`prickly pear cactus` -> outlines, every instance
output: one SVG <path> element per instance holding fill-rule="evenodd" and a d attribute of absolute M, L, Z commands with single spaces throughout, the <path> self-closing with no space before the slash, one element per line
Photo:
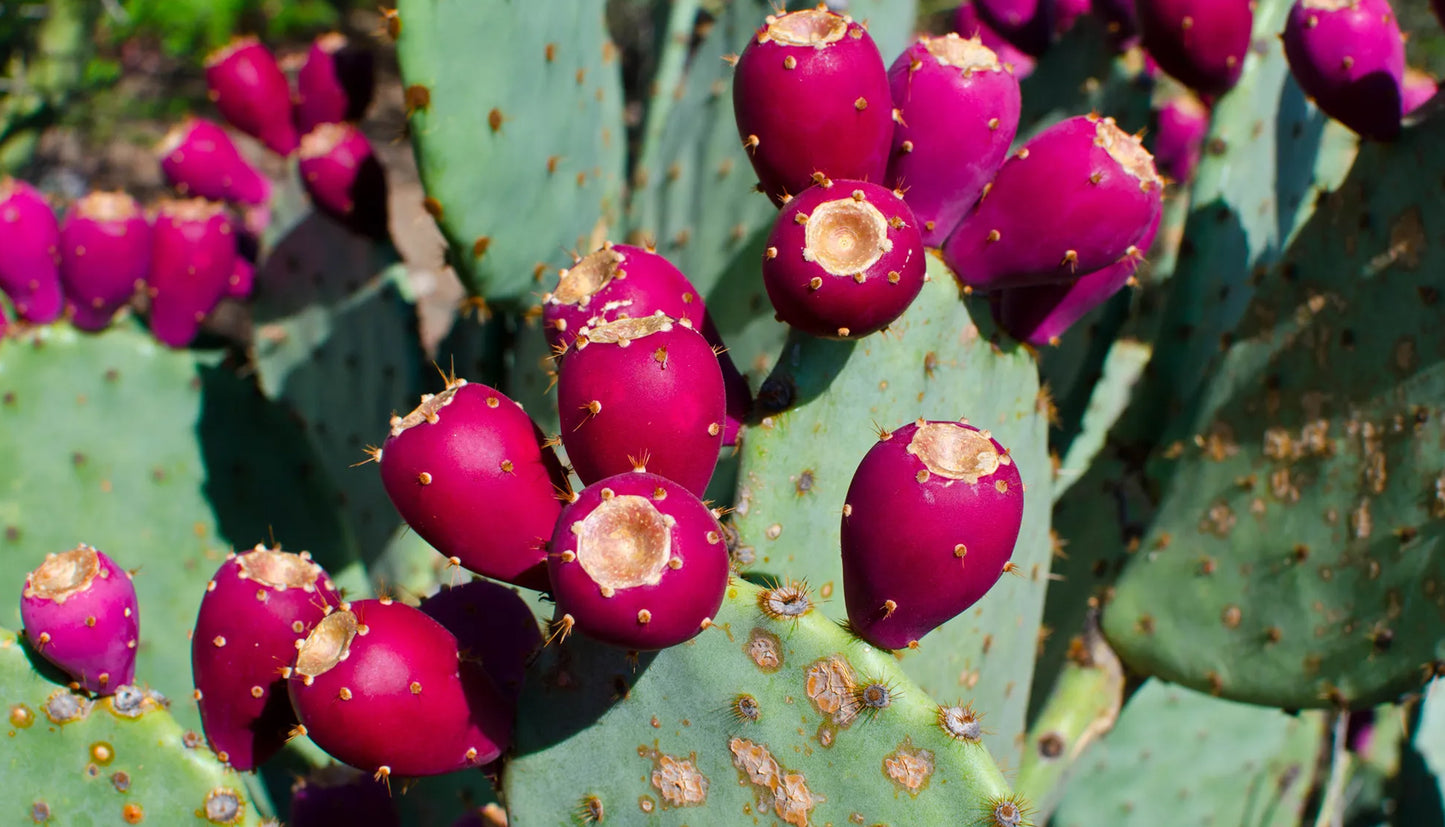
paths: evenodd
<path fill-rule="evenodd" d="M 1286 827 L 1299 824 L 1314 773 L 1316 756 L 1325 739 L 1323 717 L 1317 712 L 1293 717 L 1281 711 L 1228 702 L 1150 680 L 1128 702 L 1115 728 L 1085 757 L 1051 824 L 1068 827 L 1108 824 L 1123 827 L 1179 823 L 1260 827 Z"/>
<path fill-rule="evenodd" d="M 1424 123 L 1392 145 L 1363 146 L 1347 179 L 1320 200 L 1277 264 L 1264 268 L 1206 384 L 1167 433 L 1150 471 L 1168 483 L 1141 552 L 1131 560 L 1104 615 L 1105 632 L 1130 666 L 1229 698 L 1287 707 L 1373 705 L 1419 686 L 1445 663 L 1445 555 L 1441 548 L 1445 498 L 1445 434 L 1438 403 L 1445 395 L 1445 340 L 1438 323 L 1440 253 L 1429 241 L 1445 229 L 1445 213 L 1419 201 L 1411 183 L 1438 173 L 1431 146 L 1440 140 L 1445 123 Z"/>
<path fill-rule="evenodd" d="M 67 690 L 64 677 L 49 669 L 13 632 L 0 628 L 0 705 L 7 717 L 3 728 L 6 748 L 0 755 L 0 819 L 9 824 L 78 824 L 259 825 L 261 821 L 248 799 L 242 777 L 220 764 L 194 733 L 187 733 L 166 710 L 167 701 L 152 692 L 132 686 L 95 701 Z"/>
<path fill-rule="evenodd" d="M 983 727 L 970 707 L 938 704 L 907 677 L 893 658 L 847 634 L 817 609 L 818 595 L 790 582 L 767 590 L 738 579 L 731 586 L 714 625 L 688 644 L 658 653 L 630 654 L 576 636 L 546 648 L 531 668 L 523 698 L 515 751 L 504 777 L 506 801 L 522 822 L 540 825 L 591 823 L 724 825 L 751 820 L 792 825 L 863 823 L 1020 823 L 989 820 L 1019 806 L 979 738 Z"/>
<path fill-rule="evenodd" d="M 590 251 L 619 219 L 625 137 L 621 115 L 622 99 L 617 51 L 607 36 L 601 1 L 517 3 L 504 6 L 423 0 L 401 0 L 386 22 L 396 39 L 413 144 L 427 195 L 426 205 L 450 242 L 452 260 L 470 292 L 498 305 L 522 306 L 549 269 L 569 265 L 566 250 Z"/>
<path fill-rule="evenodd" d="M 759 391 L 761 425 L 751 429 L 745 442 L 733 524 L 738 530 L 736 557 L 746 578 L 803 578 L 817 590 L 826 613 L 843 619 L 839 534 L 844 498 L 857 465 L 876 441 L 878 428 L 895 428 L 920 418 L 967 421 L 990 432 L 1012 453 L 1026 487 L 1024 525 L 1012 559 L 1017 575 L 1006 575 L 980 603 L 923 639 L 917 651 L 902 653 L 901 668 L 935 699 L 967 698 L 989 719 L 989 750 L 1011 764 L 1017 760 L 1049 560 L 1048 513 L 1050 474 L 1034 363 L 1023 349 L 1002 349 L 990 341 L 991 323 L 975 314 L 980 306 L 963 304 L 951 273 L 930 255 L 930 280 L 910 309 L 888 331 L 855 343 L 792 336 L 784 347 L 777 367 Z"/>
<path fill-rule="evenodd" d="M 341 586 L 364 587 L 351 538 L 337 508 L 337 496 L 309 442 L 284 409 L 274 405 L 214 353 L 167 350 L 139 330 L 120 326 L 100 335 L 84 335 L 65 325 L 36 329 L 31 338 L 0 341 L 0 454 L 6 457 L 7 474 L 0 486 L 0 580 L 15 596 L 0 618 L 18 628 L 18 596 L 26 574 L 48 554 L 86 541 L 132 571 L 141 609 L 137 677 L 172 698 L 172 713 L 186 726 L 199 727 L 192 697 L 188 636 L 207 582 L 228 551 L 274 540 L 292 549 L 309 549 Z"/>

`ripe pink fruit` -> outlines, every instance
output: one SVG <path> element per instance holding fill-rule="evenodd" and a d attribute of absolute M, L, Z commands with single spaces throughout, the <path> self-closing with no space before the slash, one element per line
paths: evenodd
<path fill-rule="evenodd" d="M 1395 140 L 1401 131 L 1403 77 L 1405 66 L 1404 42 L 1397 19 L 1387 0 L 1297 0 L 1291 8 L 1282 37 L 1285 54 L 1296 82 L 1323 112 L 1364 137 L 1382 141 Z"/>
<path fill-rule="evenodd" d="M 555 495 L 568 487 L 560 465 L 535 424 L 517 403 L 490 387 L 458 378 L 439 394 L 422 396 L 421 404 L 406 417 L 393 417 L 385 445 L 375 453 L 383 485 L 402 518 L 428 543 L 472 572 L 539 591 L 546 588 L 545 545 L 562 507 Z"/>
<path fill-rule="evenodd" d="M 973 605 L 997 582 L 1011 556 L 1021 528 L 1024 487 L 1009 453 L 986 431 L 955 422 L 921 420 L 884 434 L 858 465 L 847 495 L 841 526 L 844 595 L 851 629 L 865 640 L 887 650 L 911 646 L 930 631 Z"/>
<path fill-rule="evenodd" d="M 727 395 L 727 416 L 724 424 L 723 445 L 735 445 L 737 436 L 750 411 L 753 396 L 747 382 L 732 361 L 699 293 L 688 278 L 664 257 L 654 251 L 630 245 L 609 243 L 580 260 L 572 268 L 562 271 L 557 286 L 543 297 L 543 318 L 548 340 L 556 353 L 563 355 L 583 326 L 625 318 L 643 318 L 661 312 L 678 321 L 686 319 L 714 348 L 724 379 Z"/>
<path fill-rule="evenodd" d="M 1038 347 L 1057 344 L 1060 337 L 1076 322 L 1093 309 L 1101 305 L 1130 282 L 1144 263 L 1144 257 L 1152 245 L 1162 218 L 1162 211 L 1156 217 L 1140 243 L 1122 258 L 1111 265 L 1083 276 L 1071 284 L 1025 287 L 999 291 L 994 305 L 996 321 L 1013 337 Z"/>
<path fill-rule="evenodd" d="M 171 129 L 162 140 L 157 151 L 161 159 L 161 167 L 167 178 L 183 196 L 256 205 L 268 203 L 271 193 L 271 183 L 243 157 L 224 129 L 213 121 L 192 117 Z"/>
<path fill-rule="evenodd" d="M 552 537 L 549 559 L 552 587 L 564 630 L 574 628 L 599 641 L 630 649 L 653 650 L 681 644 L 707 628 L 721 605 L 729 578 L 730 564 L 720 525 L 709 508 L 687 489 L 654 473 L 626 472 L 589 485 L 563 511 Z"/>
<path fill-rule="evenodd" d="M 84 689 L 106 696 L 133 682 L 138 630 L 138 605 L 131 576 L 103 553 L 83 543 L 72 550 L 58 554 L 48 554 L 42 564 L 26 576 L 20 611 L 27 641 L 42 657 L 62 670 Z"/>
<path fill-rule="evenodd" d="M 224 296 L 235 267 L 237 252 L 234 226 L 222 205 L 200 199 L 166 200 L 159 205 L 153 228 L 153 243 L 148 290 L 150 301 L 149 321 L 153 335 L 164 344 L 177 349 L 188 345 L 198 334 L 202 322 Z"/>
<path fill-rule="evenodd" d="M 295 640 L 306 635 L 328 612 L 341 605 L 341 599 L 325 571 L 305 553 L 295 554 L 258 545 L 252 551 L 230 555 L 208 583 L 192 636 L 192 662 L 195 693 L 207 739 L 220 760 L 243 772 L 255 769 L 276 753 L 285 743 L 296 719 L 289 702 L 283 672 L 296 657 Z"/>
<path fill-rule="evenodd" d="M 370 237 L 381 239 L 388 236 L 387 188 L 384 170 L 375 156 L 370 142 L 357 127 L 349 123 L 326 123 L 318 126 L 301 139 L 299 154 L 299 170 L 306 190 L 318 207 Z"/>
<path fill-rule="evenodd" d="M 955 32 L 966 39 L 979 38 L 983 45 L 995 53 L 1002 64 L 1011 71 L 1017 80 L 1022 81 L 1034 72 L 1036 60 L 1015 47 L 981 19 L 972 2 L 963 2 L 956 11 L 953 28 Z"/>
<path fill-rule="evenodd" d="M 1203 96 L 1217 96 L 1229 90 L 1238 82 L 1249 47 L 1254 14 L 1252 0 L 1137 0 L 1136 9 L 1143 45 L 1164 72 Z"/>
<path fill-rule="evenodd" d="M 360 120 L 372 100 L 375 83 L 374 56 L 369 49 L 351 44 L 346 36 L 337 32 L 330 32 L 319 36 L 315 39 L 297 75 L 296 120 L 302 134 L 308 133 L 320 124 Z"/>
<path fill-rule="evenodd" d="M 440 623 L 457 638 L 463 659 L 480 663 L 501 693 L 509 702 L 513 714 L 523 687 L 526 665 L 543 644 L 540 628 L 530 608 L 515 590 L 494 582 L 478 579 L 461 585 L 444 588 L 421 603 L 420 609 Z"/>
<path fill-rule="evenodd" d="M 786 195 L 797 194 L 812 184 L 814 175 L 881 182 L 884 178 L 893 131 L 892 108 L 885 67 L 877 47 L 862 25 L 823 7 L 769 16 L 737 60 L 732 98 L 738 129 L 763 191 L 780 207 Z"/>
<path fill-rule="evenodd" d="M 290 85 L 271 51 L 254 38 L 245 37 L 237 39 L 207 56 L 205 63 L 209 95 L 225 119 L 237 129 L 256 138 L 273 151 L 287 157 L 297 148 L 299 137 L 293 122 Z"/>
<path fill-rule="evenodd" d="M 612 321 L 581 329 L 573 349 L 560 364 L 557 389 L 562 441 L 573 468 L 584 485 L 640 467 L 673 480 L 701 497 L 712 475 L 722 446 L 726 396 L 718 359 L 704 337 L 685 323 L 660 313 L 647 317 Z"/>
<path fill-rule="evenodd" d="M 1089 115 L 1069 118 L 1039 133 L 1007 160 L 979 203 L 945 242 L 942 256 L 963 285 L 982 290 L 1071 282 L 1083 274 L 1110 265 L 1138 243 L 1161 208 L 1162 185 L 1151 157 L 1137 138 L 1120 130 L 1111 119 Z"/>
<path fill-rule="evenodd" d="M 314 742 L 337 760 L 380 776 L 428 776 L 479 767 L 496 759 L 510 745 L 512 722 L 505 713 L 506 704 L 483 671 L 462 662 L 456 637 L 421 610 L 387 599 L 354 601 L 324 617 L 297 647 L 295 665 L 289 676 L 289 695 L 301 725 Z"/>
<path fill-rule="evenodd" d="M 921 290 L 927 265 L 918 222 L 899 192 L 857 180 L 832 180 L 810 187 L 783 207 L 768 240 L 762 265 L 764 285 L 779 319 L 797 329 L 821 338 L 857 339 L 882 329 L 902 315 Z"/>
<path fill-rule="evenodd" d="M 889 69 L 892 96 L 899 115 L 886 183 L 904 191 L 904 199 L 920 223 L 924 245 L 939 247 L 977 199 L 1004 161 L 1017 130 L 1021 104 L 1019 81 L 978 38 L 966 39 L 952 33 L 942 37 L 922 37 L 903 52 Z"/>
<path fill-rule="evenodd" d="M 1044 53 L 1052 42 L 1058 18 L 1057 6 L 1060 0 L 973 0 L 972 4 L 979 18 L 1002 37 L 1022 52 L 1036 58 Z"/>
<path fill-rule="evenodd" d="M 1157 127 L 1153 135 L 1153 154 L 1157 169 L 1167 179 L 1177 182 L 1189 182 L 1200 159 L 1210 120 L 1210 109 L 1196 96 L 1185 89 L 1158 105 L 1155 111 Z"/>
<path fill-rule="evenodd" d="M 46 324 L 59 318 L 63 308 L 63 298 L 59 272 L 59 223 L 45 197 L 31 185 L 13 178 L 0 177 L 0 251 L 0 289 L 10 298 L 19 319 L 38 324 Z"/>
<path fill-rule="evenodd" d="M 59 245 L 61 254 L 60 275 L 71 321 L 79 329 L 90 331 L 102 330 L 109 326 L 116 312 L 128 303 L 143 284 L 149 272 L 152 245 L 151 228 L 144 211 L 131 195 L 121 192 L 93 192 L 74 202 L 61 223 Z"/>

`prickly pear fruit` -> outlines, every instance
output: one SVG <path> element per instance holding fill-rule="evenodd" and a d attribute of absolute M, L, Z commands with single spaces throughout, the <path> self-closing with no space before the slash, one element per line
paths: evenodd
<path fill-rule="evenodd" d="M 161 159 L 161 167 L 167 178 L 183 196 L 258 205 L 268 203 L 271 193 L 271 182 L 242 156 L 230 137 L 220 125 L 202 118 L 191 117 L 172 128 L 160 142 L 157 152 Z"/>
<path fill-rule="evenodd" d="M 732 93 L 738 130 L 763 191 L 780 207 L 787 195 L 798 194 L 813 183 L 813 174 L 878 182 L 883 181 L 893 136 L 892 105 L 885 68 L 879 49 L 860 23 L 822 7 L 769 16 L 738 58 Z"/>
<path fill-rule="evenodd" d="M 1002 37 L 1021 51 L 1036 58 L 1044 53 L 1052 42 L 1057 20 L 1056 0 L 973 0 L 973 5 L 979 18 Z"/>
<path fill-rule="evenodd" d="M 323 123 L 301 138 L 298 166 L 303 183 L 309 195 L 320 208 L 372 238 L 382 239 L 388 236 L 387 188 L 384 170 L 375 156 L 370 141 L 355 125 L 348 123 Z"/>
<path fill-rule="evenodd" d="M 685 487 L 655 474 L 633 471 L 603 479 L 585 488 L 563 511 L 552 537 L 549 567 L 562 630 L 575 629 L 599 641 L 635 650 L 654 650 L 684 643 L 709 626 L 722 602 L 729 578 L 729 558 L 720 527 L 712 511 Z"/>
<path fill-rule="evenodd" d="M 1167 98 L 1155 111 L 1156 127 L 1152 135 L 1152 150 L 1157 169 L 1167 179 L 1177 182 L 1188 182 L 1202 155 L 1203 143 L 1209 127 L 1210 110 L 1197 96 L 1182 88 L 1178 93 Z"/>
<path fill-rule="evenodd" d="M 325 571 L 305 553 L 296 554 L 258 545 L 253 550 L 229 555 L 207 585 L 192 636 L 192 661 L 195 695 L 206 737 L 219 758 L 240 771 L 252 771 L 276 753 L 285 743 L 297 720 L 290 706 L 282 671 L 296 658 L 295 642 L 313 628 L 328 612 L 341 605 L 341 599 Z"/>
<path fill-rule="evenodd" d="M 985 22 L 980 17 L 972 2 L 964 2 L 956 11 L 953 26 L 954 32 L 967 39 L 979 38 L 983 45 L 995 53 L 1002 64 L 1011 71 L 1017 80 L 1022 81 L 1033 73 L 1037 60 L 1016 48 Z"/>
<path fill-rule="evenodd" d="M 1401 90 L 1402 96 L 1402 113 L 1408 115 L 1433 98 L 1438 90 L 1438 83 L 1435 78 L 1426 72 L 1413 68 L 1407 67 L 1402 78 Z"/>
<path fill-rule="evenodd" d="M 353 44 L 342 33 L 330 32 L 316 37 L 297 75 L 296 118 L 301 134 L 309 133 L 319 124 L 361 120 L 374 95 L 375 78 L 374 56 L 370 50 Z"/>
<path fill-rule="evenodd" d="M 40 655 L 67 674 L 83 688 L 101 695 L 113 694 L 118 688 L 133 682 L 139 623 L 137 599 L 131 576 L 102 552 L 83 543 L 70 551 L 48 554 L 42 564 L 26 576 L 20 609 L 27 640 Z"/>
<path fill-rule="evenodd" d="M 354 601 L 324 617 L 299 644 L 289 679 L 289 694 L 301 726 L 317 745 L 339 761 L 382 777 L 435 775 L 481 766 L 495 760 L 510 744 L 512 724 L 505 701 L 481 669 L 464 669 L 457 641 L 442 625 L 417 608 L 383 598 Z"/>
<path fill-rule="evenodd" d="M 687 323 L 659 313 L 648 317 L 623 319 L 582 328 L 572 350 L 559 366 L 557 389 L 562 441 L 572 467 L 584 485 L 640 467 L 672 480 L 701 497 L 712 477 L 722 445 L 726 401 L 723 379 L 715 353 L 704 337 Z"/>
<path fill-rule="evenodd" d="M 607 322 L 622 318 L 638 318 L 650 316 L 659 311 L 676 320 L 686 319 L 696 329 L 701 330 L 705 316 L 704 299 L 689 279 L 667 259 L 653 251 L 631 245 L 609 243 L 583 258 L 571 268 L 561 271 L 557 286 L 542 297 L 543 322 L 549 342 L 555 351 L 561 352 L 571 345 L 579 330 L 591 323 Z"/>
<path fill-rule="evenodd" d="M 963 285 L 982 290 L 1071 282 L 1081 275 L 1110 265 L 1138 243 L 1161 208 L 1162 185 L 1151 157 L 1138 138 L 1121 131 L 1112 120 L 1091 115 L 1069 118 L 1039 133 L 1006 161 L 978 204 L 942 246 L 944 259 Z"/>
<path fill-rule="evenodd" d="M 1143 46 L 1163 71 L 1203 96 L 1213 97 L 1232 89 L 1239 79 L 1249 46 L 1254 13 L 1252 0 L 1136 0 L 1136 12 Z"/>
<path fill-rule="evenodd" d="M 543 642 L 539 625 L 529 606 L 513 589 L 494 582 L 478 579 L 461 585 L 446 587 L 422 602 L 420 608 L 456 636 L 464 660 L 474 660 L 480 663 L 514 710 L 524 682 L 526 664 L 541 647 Z"/>
<path fill-rule="evenodd" d="M 205 62 L 205 71 L 210 97 L 226 120 L 237 129 L 256 138 L 273 151 L 283 156 L 289 156 L 297 147 L 299 139 L 293 120 L 290 86 L 275 57 L 268 48 L 252 37 L 241 37 L 208 55 Z"/>
<path fill-rule="evenodd" d="M 1005 448 L 986 432 L 961 422 L 919 420 L 882 436 L 860 462 L 847 494 L 841 526 L 844 597 L 851 629 L 870 643 L 888 650 L 912 646 L 928 632 L 972 606 L 997 582 L 1012 554 L 1022 524 L 1024 488 L 1017 468 Z"/>
<path fill-rule="evenodd" d="M 1128 284 L 1144 263 L 1144 257 L 1152 245 L 1162 217 L 1160 212 L 1137 246 L 1113 264 L 1083 276 L 1071 284 L 1028 287 L 1000 291 L 997 295 L 995 319 L 1014 338 L 1039 347 L 1056 343 L 1065 331 L 1090 311 L 1102 304 Z"/>
<path fill-rule="evenodd" d="M 133 197 L 123 192 L 93 192 L 72 203 L 61 224 L 59 246 L 61 254 L 60 274 L 71 323 L 82 330 L 97 331 L 108 327 L 117 311 L 129 302 L 149 273 L 152 242 L 150 225 L 143 210 Z"/>
<path fill-rule="evenodd" d="M 221 204 L 200 199 L 163 201 L 158 207 L 153 229 L 153 246 L 147 292 L 150 298 L 149 322 L 152 332 L 162 343 L 175 348 L 184 347 L 197 336 L 201 323 L 225 294 L 237 257 L 235 232 L 231 219 Z"/>
<path fill-rule="evenodd" d="M 562 271 L 557 286 L 543 297 L 543 321 L 553 351 L 563 356 L 581 328 L 591 323 L 649 316 L 659 311 L 676 320 L 688 320 L 715 349 L 727 391 L 727 416 L 724 426 L 724 446 L 732 446 L 753 402 L 747 381 L 731 360 L 699 292 L 688 278 L 665 258 L 654 251 L 635 246 L 609 243 L 578 261 L 572 268 Z"/>
<path fill-rule="evenodd" d="M 64 307 L 59 270 L 59 226 L 56 216 L 42 194 L 27 183 L 9 177 L 0 177 L 0 251 L 0 290 L 10 298 L 19 319 L 38 324 L 45 324 L 58 319 Z"/>
<path fill-rule="evenodd" d="M 927 264 L 918 222 L 899 192 L 861 181 L 840 179 L 818 183 L 790 201 L 781 211 L 768 240 L 762 264 L 763 282 L 779 320 L 819 338 L 857 339 L 882 329 L 902 315 L 922 288 Z"/>
<path fill-rule="evenodd" d="M 393 417 L 386 443 L 373 454 L 379 464 L 382 483 L 399 514 L 417 534 L 442 553 L 475 573 L 539 591 L 548 586 L 544 547 L 562 507 L 556 497 L 567 485 L 561 466 L 536 425 L 517 403 L 486 385 L 455 379 L 440 394 L 423 396 L 420 405 L 405 417 Z"/>
<path fill-rule="evenodd" d="M 344 765 L 332 764 L 314 771 L 293 783 L 291 788 L 290 817 L 286 822 L 289 827 L 335 827 L 340 824 L 349 827 L 401 827 L 401 819 L 393 799 L 388 783 Z"/>
<path fill-rule="evenodd" d="M 899 113 L 887 179 L 888 185 L 903 190 L 904 199 L 921 225 L 923 244 L 933 247 L 941 245 L 1002 165 L 1017 131 L 1020 114 L 1021 98 L 1018 80 L 978 38 L 966 39 L 951 33 L 942 37 L 922 37 L 905 50 L 888 70 L 894 104 Z"/>
<path fill-rule="evenodd" d="M 1282 37 L 1285 54 L 1293 77 L 1308 97 L 1312 98 L 1320 110 L 1367 139 L 1393 141 L 1400 134 L 1405 49 L 1398 22 L 1388 0 L 1297 0 L 1291 8 Z"/>

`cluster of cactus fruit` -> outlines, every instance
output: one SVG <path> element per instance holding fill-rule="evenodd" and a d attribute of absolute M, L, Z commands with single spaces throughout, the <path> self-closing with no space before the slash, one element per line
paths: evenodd
<path fill-rule="evenodd" d="M 192 116 L 161 142 L 161 169 L 183 197 L 146 211 L 125 193 L 88 194 L 58 219 L 44 196 L 19 180 L 0 184 L 0 285 L 15 313 L 0 341 L 0 454 L 24 458 L 0 495 L 0 574 L 17 577 L 21 636 L 0 632 L 0 687 L 13 743 L 40 752 L 45 731 L 90 731 L 82 790 L 0 786 L 0 807 L 42 824 L 93 811 L 131 823 L 312 824 L 1032 824 L 1169 823 L 1192 795 L 1230 824 L 1366 823 L 1435 824 L 1445 808 L 1445 695 L 1420 687 L 1445 674 L 1445 435 L 1434 249 L 1445 212 L 1410 195 L 1439 125 L 1404 65 L 1403 34 L 1387 0 L 976 0 L 957 9 L 949 33 L 913 36 L 913 4 L 888 0 L 786 11 L 749 0 L 657 3 L 660 55 L 637 156 L 623 159 L 616 47 L 596 25 L 603 0 L 509 9 L 406 0 L 387 13 L 422 181 L 460 277 L 491 320 L 459 319 L 435 356 L 453 365 L 410 412 L 367 420 L 423 390 L 415 324 L 395 322 L 385 279 L 314 306 L 286 306 L 299 286 L 255 277 L 286 199 L 218 123 Z M 384 172 L 357 126 L 374 92 L 371 55 L 333 34 L 318 38 L 291 81 L 266 46 L 242 38 L 206 60 L 210 96 L 228 124 L 283 159 L 336 236 L 387 247 Z M 106 498 L 78 522 L 54 510 L 58 500 L 131 495 L 176 478 L 211 511 L 128 532 Z M 207 341 L 201 327 L 224 296 L 256 302 L 273 346 L 314 342 L 301 357 Z M 125 398 L 149 428 L 196 431 L 152 461 L 96 441 Z M 549 226 L 495 202 L 528 164 L 547 174 L 528 195 Z M 51 420 L 38 396 L 74 387 L 75 409 Z M 147 348 L 120 310 L 134 305 L 164 349 Z M 358 537 L 390 519 L 405 532 L 373 549 Z M 153 405 L 122 394 L 133 373 L 155 385 Z M 339 378 L 303 372 L 340 349 Z M 177 779 L 145 781 L 150 760 Z M 384 390 L 355 378 L 375 366 Z"/>

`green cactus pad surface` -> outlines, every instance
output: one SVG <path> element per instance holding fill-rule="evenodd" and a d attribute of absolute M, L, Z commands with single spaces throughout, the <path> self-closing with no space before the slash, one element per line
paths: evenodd
<path fill-rule="evenodd" d="M 1051 823 L 1057 827 L 1151 827 L 1188 824 L 1203 827 L 1297 827 L 1315 770 L 1316 754 L 1325 740 L 1323 717 L 1317 712 L 1293 717 L 1281 711 L 1228 702 L 1150 680 L 1130 698 L 1115 728 L 1086 755 Z"/>
<path fill-rule="evenodd" d="M 656 653 L 634 655 L 575 636 L 547 647 L 528 673 L 513 756 L 503 776 L 505 799 L 519 826 L 607 823 L 706 826 L 741 824 L 987 824 L 995 806 L 1014 806 L 1006 782 L 981 743 L 969 710 L 940 707 L 905 676 L 894 658 L 853 638 L 814 608 L 789 616 L 762 610 L 768 598 L 784 595 L 735 580 L 713 626 L 686 644 Z"/>
<path fill-rule="evenodd" d="M 987 311 L 964 303 L 950 271 L 930 255 L 930 281 L 909 310 L 889 330 L 852 344 L 794 335 L 784 347 L 776 369 L 758 393 L 761 408 L 788 408 L 748 430 L 733 522 L 738 530 L 737 557 L 746 577 L 805 578 L 820 594 L 825 612 L 837 619 L 845 618 L 839 538 L 843 501 L 858 463 L 877 440 L 877 428 L 895 428 L 920 418 L 967 421 L 991 432 L 1016 460 L 1027 491 L 1022 531 L 1012 559 L 1019 574 L 1006 574 L 981 602 L 921 640 L 919 650 L 902 654 L 902 669 L 938 700 L 968 699 L 988 718 L 990 750 L 1011 765 L 1017 762 L 1049 563 L 1048 521 L 1050 472 L 1034 362 L 1024 349 L 1001 350 L 991 343 Z"/>
<path fill-rule="evenodd" d="M 429 208 L 450 243 L 452 260 L 468 291 L 500 306 L 525 306 L 548 270 L 571 265 L 566 251 L 590 252 L 620 220 L 620 192 L 626 138 L 621 113 L 623 103 L 617 50 L 607 38 L 602 0 L 554 0 L 508 3 L 466 3 L 443 0 L 401 0 L 388 24 L 395 33 L 413 142 Z"/>
<path fill-rule="evenodd" d="M 244 779 L 218 762 L 195 733 L 184 731 L 156 695 L 131 686 L 103 699 L 89 699 L 71 692 L 56 673 L 11 632 L 0 628 L 0 705 L 7 717 L 0 728 L 0 824 L 106 825 L 137 824 L 192 825 L 257 825 L 261 822 L 246 796 Z"/>
<path fill-rule="evenodd" d="M 1445 176 L 1436 151 L 1445 123 L 1435 120 L 1408 131 L 1397 144 L 1364 146 L 1347 180 L 1319 203 L 1278 265 L 1263 271 L 1239 326 L 1189 414 L 1172 422 L 1150 474 L 1167 482 L 1158 512 L 1104 612 L 1105 632 L 1128 666 L 1238 700 L 1288 707 L 1347 705 L 1357 708 L 1393 700 L 1441 671 L 1445 653 L 1445 423 L 1445 334 L 1438 304 L 1444 257 L 1436 241 L 1445 231 L 1445 208 L 1419 196 L 1419 182 Z"/>
<path fill-rule="evenodd" d="M 307 437 L 286 409 L 278 406 L 212 354 L 167 350 L 141 331 L 123 326 L 92 336 L 58 325 L 39 329 L 31 339 L 0 340 L 0 456 L 5 457 L 6 475 L 0 483 L 0 584 L 12 598 L 0 614 L 0 622 L 19 627 L 18 599 L 26 574 L 49 554 L 89 543 L 135 574 L 141 630 L 136 679 L 172 698 L 172 712 L 184 726 L 200 728 L 192 696 L 189 636 L 207 582 L 229 551 L 275 541 L 292 550 L 309 550 L 341 586 L 364 586 L 352 542 L 337 509 L 337 495 Z"/>

